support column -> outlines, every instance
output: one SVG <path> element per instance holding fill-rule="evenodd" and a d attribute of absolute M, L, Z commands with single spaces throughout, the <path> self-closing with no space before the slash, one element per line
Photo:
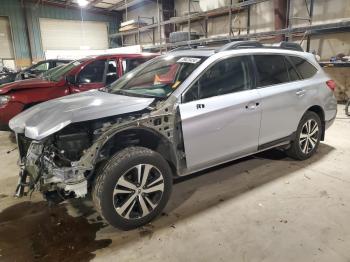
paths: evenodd
<path fill-rule="evenodd" d="M 275 26 L 275 30 L 279 30 L 283 29 L 287 27 L 287 1 L 285 0 L 274 0 L 274 8 Z M 277 35 L 276 37 L 275 35 L 275 41 L 278 42 L 283 41 L 285 40 L 285 36 L 281 35 Z"/>

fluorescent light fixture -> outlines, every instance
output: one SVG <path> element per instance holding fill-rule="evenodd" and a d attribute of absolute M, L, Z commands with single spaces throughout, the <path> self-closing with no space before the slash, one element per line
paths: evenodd
<path fill-rule="evenodd" d="M 86 0 L 77 0 L 78 5 L 81 7 L 86 7 L 84 6 L 88 5 L 89 2 Z"/>

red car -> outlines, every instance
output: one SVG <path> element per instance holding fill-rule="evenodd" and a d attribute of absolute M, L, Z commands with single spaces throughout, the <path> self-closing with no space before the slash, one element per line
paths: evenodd
<path fill-rule="evenodd" d="M 120 76 L 136 67 L 142 63 L 156 56 L 156 54 L 147 54 L 124 54 L 104 55 L 93 57 L 88 57 L 51 70 L 40 78 L 35 79 L 31 79 L 0 85 L 0 130 L 3 131 L 9 130 L 8 125 L 9 120 L 26 109 L 36 104 L 52 99 L 88 90 L 101 88 L 117 80 Z"/>

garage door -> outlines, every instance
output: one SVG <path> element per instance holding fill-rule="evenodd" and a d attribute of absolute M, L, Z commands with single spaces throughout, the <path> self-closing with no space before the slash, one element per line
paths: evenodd
<path fill-rule="evenodd" d="M 7 17 L 0 17 L 0 59 L 11 59 L 14 57 L 13 52 L 13 47 L 11 33 L 9 21 Z"/>
<path fill-rule="evenodd" d="M 43 47 L 44 51 L 49 50 L 66 50 L 89 49 L 95 50 L 108 48 L 108 42 L 107 23 L 104 22 L 80 21 L 53 19 L 40 18 L 40 27 Z"/>

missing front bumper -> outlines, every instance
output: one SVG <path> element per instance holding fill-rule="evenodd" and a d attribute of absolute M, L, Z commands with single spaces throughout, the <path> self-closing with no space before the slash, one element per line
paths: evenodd
<path fill-rule="evenodd" d="M 48 150 L 43 143 L 36 141 L 31 141 L 31 142 L 27 150 L 23 149 L 21 153 L 20 163 L 21 169 L 15 195 L 18 197 L 23 197 L 29 190 L 37 190 L 44 194 L 51 192 L 60 192 L 60 195 L 79 198 L 87 195 L 88 184 L 85 175 L 89 170 L 83 166 L 79 166 L 77 162 L 71 162 L 71 166 L 67 167 L 61 167 L 56 164 L 54 160 L 55 158 L 55 153 Z M 21 147 L 20 142 L 18 147 Z"/>

